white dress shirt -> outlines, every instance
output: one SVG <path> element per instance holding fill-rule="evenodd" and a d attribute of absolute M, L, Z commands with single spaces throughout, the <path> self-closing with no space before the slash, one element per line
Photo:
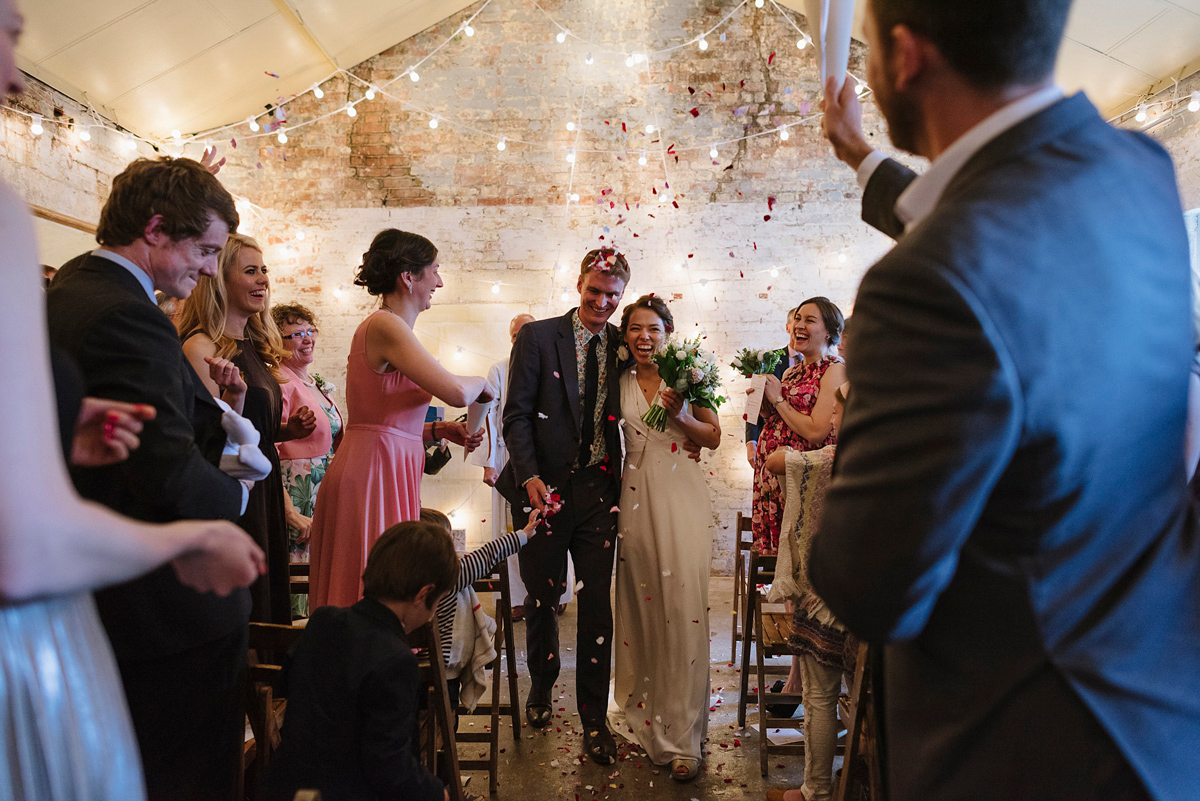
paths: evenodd
<path fill-rule="evenodd" d="M 919 222 L 933 210 L 948 185 L 961 168 L 983 147 L 1001 134 L 1060 100 L 1064 95 L 1063 89 L 1055 85 L 1037 91 L 1005 106 L 983 120 L 961 136 L 934 161 L 926 172 L 915 179 L 898 198 L 895 207 L 896 215 L 906 229 Z M 887 157 L 877 149 L 866 157 L 857 169 L 857 181 L 864 190 L 876 169 Z"/>

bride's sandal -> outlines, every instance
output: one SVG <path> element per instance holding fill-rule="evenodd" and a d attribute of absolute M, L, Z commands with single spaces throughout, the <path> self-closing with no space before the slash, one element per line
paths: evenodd
<path fill-rule="evenodd" d="M 687 782 L 696 778 L 699 772 L 700 764 L 699 760 L 693 759 L 675 758 L 671 763 L 671 775 L 674 780 L 681 782 Z"/>

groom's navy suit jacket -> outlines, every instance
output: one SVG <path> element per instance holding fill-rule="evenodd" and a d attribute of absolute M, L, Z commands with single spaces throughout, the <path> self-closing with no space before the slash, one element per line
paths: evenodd
<path fill-rule="evenodd" d="M 572 316 L 573 310 L 562 316 L 533 322 L 522 327 L 513 346 L 509 368 L 508 391 L 503 412 L 503 435 L 510 457 L 497 482 L 497 490 L 517 508 L 529 505 L 524 483 L 537 475 L 549 486 L 561 486 L 571 472 L 580 444 L 580 398 Z M 614 476 L 620 475 L 620 447 L 618 422 L 620 415 L 620 388 L 617 356 L 619 330 L 610 323 L 607 327 L 607 388 L 606 413 L 601 416 L 610 468 Z"/>
<path fill-rule="evenodd" d="M 1104 775 L 1061 755 L 1117 749 L 1154 799 L 1200 799 L 1200 544 L 1189 507 L 1182 462 L 1188 374 L 1192 356 L 1188 248 L 1171 160 L 1149 137 L 1109 127 L 1082 95 L 1059 101 L 995 138 L 963 165 L 929 215 L 900 235 L 897 246 L 867 272 L 857 296 L 847 369 L 852 389 L 839 439 L 838 461 L 808 565 L 812 587 L 853 631 L 874 642 L 886 642 L 883 684 L 891 799 L 1112 798 Z M 873 176 L 864 199 L 865 217 L 884 231 L 901 234 L 892 207 L 913 173 L 890 161 Z"/>

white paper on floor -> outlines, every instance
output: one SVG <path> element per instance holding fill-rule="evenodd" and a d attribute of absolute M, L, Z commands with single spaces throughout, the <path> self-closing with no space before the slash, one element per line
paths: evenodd
<path fill-rule="evenodd" d="M 803 734 L 801 730 L 790 728 L 776 728 L 772 727 L 767 729 L 767 738 L 770 743 L 777 745 L 786 745 L 803 741 Z M 751 730 L 758 731 L 758 723 L 751 723 L 747 728 Z"/>

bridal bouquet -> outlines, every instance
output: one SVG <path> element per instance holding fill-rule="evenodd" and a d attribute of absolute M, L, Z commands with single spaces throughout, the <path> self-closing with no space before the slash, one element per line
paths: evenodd
<path fill-rule="evenodd" d="M 700 349 L 699 336 L 679 342 L 669 339 L 663 348 L 651 357 L 658 368 L 659 374 L 666 386 L 678 392 L 693 406 L 715 410 L 727 399 L 717 393 L 720 389 L 719 370 L 712 354 Z M 654 430 L 665 431 L 667 415 L 665 408 L 656 401 L 641 419 Z"/>
<path fill-rule="evenodd" d="M 780 361 L 781 355 L 778 350 L 760 351 L 744 348 L 738 354 L 730 366 L 745 377 L 749 378 L 755 375 L 766 374 L 772 374 Z"/>

